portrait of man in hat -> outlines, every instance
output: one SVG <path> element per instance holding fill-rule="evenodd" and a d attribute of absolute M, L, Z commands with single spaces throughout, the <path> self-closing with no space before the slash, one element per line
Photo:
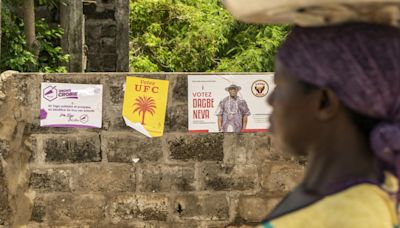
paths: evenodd
<path fill-rule="evenodd" d="M 248 117 L 250 115 L 250 111 L 247 104 L 245 100 L 238 96 L 238 93 L 241 89 L 241 87 L 233 84 L 224 89 L 229 92 L 229 96 L 228 96 L 221 100 L 218 106 L 216 114 L 218 117 L 218 128 L 220 132 L 239 132 L 244 129 L 246 129 Z"/>

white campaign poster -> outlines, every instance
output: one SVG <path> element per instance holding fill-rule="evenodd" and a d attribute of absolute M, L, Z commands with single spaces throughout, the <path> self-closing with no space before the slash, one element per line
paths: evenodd
<path fill-rule="evenodd" d="M 49 83 L 41 83 L 41 98 L 40 121 L 40 126 L 47 127 L 57 127 L 80 128 L 101 128 L 102 124 L 102 99 L 103 89 L 102 85 L 84 84 Z"/>
<path fill-rule="evenodd" d="M 269 125 L 269 116 L 273 109 L 268 105 L 266 100 L 268 96 L 273 90 L 275 86 L 273 82 L 273 73 L 265 73 L 254 75 L 190 75 L 188 78 L 188 110 L 189 132 L 263 132 L 268 131 Z"/>

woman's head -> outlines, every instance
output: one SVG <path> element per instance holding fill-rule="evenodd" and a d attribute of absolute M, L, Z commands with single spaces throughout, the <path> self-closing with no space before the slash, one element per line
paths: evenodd
<path fill-rule="evenodd" d="M 285 151 L 289 151 L 294 154 L 305 155 L 311 152 L 323 153 L 327 156 L 328 151 L 323 149 L 326 146 L 331 147 L 335 140 L 344 136 L 349 137 L 351 134 L 358 139 L 360 139 L 366 144 L 368 144 L 369 133 L 373 126 L 376 124 L 374 120 L 360 115 L 344 106 L 340 99 L 332 89 L 325 87 L 319 87 L 307 82 L 292 74 L 288 70 L 278 58 L 276 63 L 275 78 L 276 87 L 273 92 L 268 98 L 268 102 L 274 109 L 273 113 L 270 118 L 271 125 L 271 129 L 280 145 L 284 147 Z M 367 128 L 363 123 L 369 123 Z"/>
<path fill-rule="evenodd" d="M 278 53 L 276 74 L 278 89 L 270 99 L 270 103 L 274 106 L 273 122 L 280 125 L 287 124 L 285 132 L 275 128 L 276 135 L 285 134 L 286 139 L 291 141 L 284 143 L 293 145 L 298 150 L 307 150 L 318 138 L 323 137 L 322 133 L 327 131 L 329 127 L 335 126 L 334 129 L 346 130 L 346 126 L 356 126 L 359 131 L 369 134 L 369 142 L 376 155 L 388 169 L 394 172 L 396 156 L 400 158 L 400 93 L 400 30 L 389 26 L 359 23 L 317 28 L 303 28 L 295 27 Z M 295 123 L 284 122 L 284 118 L 291 122 L 291 118 L 285 118 L 289 111 L 298 116 L 293 118 Z M 285 106 L 285 101 L 290 98 L 295 103 L 290 106 Z M 298 142 L 291 134 L 299 135 L 304 142 Z M 276 114 L 284 117 L 279 120 Z M 302 127 L 303 135 L 298 132 Z M 311 136 L 306 136 L 310 132 Z M 302 92 L 299 88 L 303 88 Z"/>

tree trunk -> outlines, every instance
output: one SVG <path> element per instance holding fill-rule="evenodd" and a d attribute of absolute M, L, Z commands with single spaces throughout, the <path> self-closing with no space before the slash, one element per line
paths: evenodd
<path fill-rule="evenodd" d="M 146 112 L 143 112 L 142 121 L 142 123 L 140 124 L 144 125 L 145 115 Z"/>
<path fill-rule="evenodd" d="M 82 0 L 63 0 L 60 4 L 60 18 L 61 26 L 64 30 L 64 34 L 62 38 L 61 45 L 64 53 L 70 55 L 70 61 L 66 64 L 68 72 L 84 72 L 86 68 L 86 60 L 83 58 L 86 58 L 84 51 L 84 42 L 85 34 L 84 36 L 85 19 L 83 15 L 83 7 Z"/>
<path fill-rule="evenodd" d="M 37 59 L 39 55 L 39 43 L 36 39 L 35 28 L 35 13 L 34 0 L 24 0 L 23 4 L 24 16 L 24 30 L 26 38 L 26 43 L 27 49 L 33 53 Z"/>

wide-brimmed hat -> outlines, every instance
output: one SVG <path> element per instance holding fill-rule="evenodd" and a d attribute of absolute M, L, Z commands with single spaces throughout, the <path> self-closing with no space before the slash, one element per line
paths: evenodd
<path fill-rule="evenodd" d="M 241 90 L 241 87 L 234 84 L 232 84 L 224 89 L 227 91 L 229 91 L 229 89 L 233 88 L 237 89 L 237 91 Z"/>
<path fill-rule="evenodd" d="M 400 14 L 400 0 L 309 0 L 281 0 L 277 1 L 271 0 L 221 0 L 225 6 L 237 20 L 249 23 L 264 24 L 297 24 L 303 26 L 321 26 L 341 23 L 346 22 L 361 22 L 380 23 L 398 26 L 400 23 L 397 19 Z"/>

